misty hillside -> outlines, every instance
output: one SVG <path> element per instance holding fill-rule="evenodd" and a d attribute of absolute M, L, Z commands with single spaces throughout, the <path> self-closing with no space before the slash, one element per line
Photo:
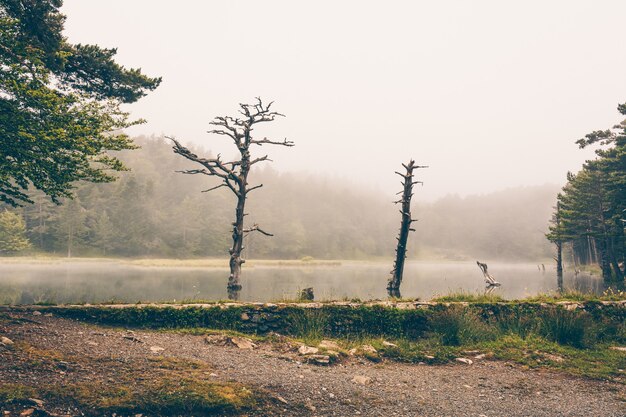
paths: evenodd
<path fill-rule="evenodd" d="M 227 256 L 235 201 L 228 190 L 221 189 L 206 193 L 200 192 L 216 184 L 215 179 L 199 175 L 183 175 L 174 171 L 189 167 L 187 162 L 172 152 L 170 144 L 161 138 L 137 138 L 142 149 L 123 152 L 122 158 L 132 170 L 121 173 L 119 181 L 109 184 L 79 183 L 75 199 L 56 206 L 40 195 L 35 197 L 36 204 L 21 209 L 25 219 L 29 238 L 35 250 L 75 256 L 117 256 L 182 257 Z M 387 197 L 330 179 L 301 174 L 277 173 L 269 164 L 251 174 L 251 185 L 263 183 L 264 187 L 251 193 L 247 208 L 247 224 L 257 223 L 276 236 L 251 235 L 247 243 L 245 257 L 298 259 L 302 257 L 358 259 L 393 256 L 399 219 L 398 208 Z M 550 246 L 544 235 L 558 188 L 554 185 L 511 189 L 486 195 L 463 198 L 450 196 L 433 203 L 421 203 L 418 188 L 414 200 L 414 216 L 420 219 L 410 239 L 409 258 L 540 260 L 550 256 Z"/>

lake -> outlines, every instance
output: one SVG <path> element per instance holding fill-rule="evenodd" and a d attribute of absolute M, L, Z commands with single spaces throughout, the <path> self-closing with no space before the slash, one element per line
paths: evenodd
<path fill-rule="evenodd" d="M 112 261 L 100 262 L 74 260 L 70 262 L 32 263 L 0 262 L 0 304 L 27 304 L 47 302 L 59 303 L 140 302 L 210 300 L 223 300 L 227 298 L 226 284 L 228 273 L 227 269 L 218 267 L 199 268 L 191 267 L 147 267 Z M 295 298 L 300 289 L 314 287 L 316 300 L 361 299 L 386 299 L 386 282 L 392 263 L 349 261 L 338 265 L 316 266 L 275 266 L 261 264 L 243 269 L 241 301 L 276 301 Z M 401 289 L 403 297 L 426 300 L 455 291 L 482 293 L 485 289 L 482 274 L 474 262 L 428 262 L 416 261 L 407 263 Z M 489 272 L 503 285 L 492 292 L 508 299 L 516 299 L 557 290 L 557 279 L 553 266 L 546 266 L 546 271 L 539 271 L 536 264 L 523 264 L 489 263 Z M 601 294 L 605 288 L 603 280 L 598 276 L 583 274 L 574 277 L 573 271 L 565 271 L 563 288 Z"/>

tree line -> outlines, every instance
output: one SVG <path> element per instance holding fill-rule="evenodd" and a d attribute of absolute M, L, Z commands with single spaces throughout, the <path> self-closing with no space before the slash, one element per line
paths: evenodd
<path fill-rule="evenodd" d="M 23 233 L 32 246 L 30 250 L 67 256 L 178 257 L 227 257 L 231 235 L 232 207 L 236 199 L 225 187 L 209 193 L 200 192 L 220 183 L 200 176 L 185 176 L 175 172 L 193 168 L 192 164 L 174 155 L 167 140 L 160 137 L 138 137 L 133 139 L 140 149 L 117 152 L 116 156 L 132 170 L 119 173 L 117 182 L 110 183 L 77 183 L 73 199 L 61 199 L 62 205 L 56 205 L 40 192 L 30 193 L 33 203 L 16 209 L 6 204 L 0 210 L 16 214 L 23 222 Z M 246 258 L 298 259 L 307 256 L 324 259 L 358 259 L 391 257 L 396 246 L 397 210 L 392 197 L 348 183 L 339 183 L 331 179 L 308 174 L 279 173 L 265 166 L 252 172 L 256 182 L 264 184 L 263 192 L 249 197 L 249 224 L 260 223 L 275 236 L 271 240 L 251 234 L 244 250 Z M 543 236 L 557 186 L 547 186 L 515 188 L 486 195 L 465 197 L 449 196 L 432 203 L 421 202 L 413 207 L 417 233 L 408 243 L 409 257 L 458 260 L 475 258 L 536 261 L 550 257 L 550 248 Z M 191 148 L 197 153 L 211 155 L 209 151 Z"/>
<path fill-rule="evenodd" d="M 568 244 L 572 249 L 575 264 L 599 264 L 603 277 L 607 280 L 624 281 L 624 264 L 626 257 L 626 243 L 624 230 L 626 225 L 626 121 L 622 121 L 611 129 L 592 132 L 576 142 L 582 148 L 599 144 L 595 159 L 587 161 L 579 173 L 567 173 L 567 183 L 557 197 L 557 204 L 554 211 L 548 239 L 556 244 L 557 252 L 557 269 L 560 261 L 563 244 Z M 621 115 L 626 115 L 626 103 L 617 107 Z"/>

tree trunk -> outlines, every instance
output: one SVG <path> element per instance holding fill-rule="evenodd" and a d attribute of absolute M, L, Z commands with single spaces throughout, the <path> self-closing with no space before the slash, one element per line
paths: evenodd
<path fill-rule="evenodd" d="M 563 273 L 562 252 L 562 242 L 558 241 L 557 243 L 556 241 L 557 252 L 556 259 L 555 257 L 556 262 L 557 276 L 563 277 Z"/>
<path fill-rule="evenodd" d="M 241 275 L 241 266 L 245 261 L 241 256 L 243 248 L 244 234 L 244 225 L 246 194 L 245 177 L 239 188 L 239 194 L 237 202 L 235 220 L 233 223 L 233 231 L 232 235 L 233 243 L 231 249 L 229 250 L 230 256 L 230 260 L 229 264 L 230 268 L 230 274 L 228 282 L 228 287 L 229 291 L 236 291 L 241 289 L 240 277 Z"/>
<path fill-rule="evenodd" d="M 403 164 L 406 170 L 406 174 L 396 173 L 403 177 L 403 183 L 402 198 L 395 203 L 402 203 L 401 214 L 401 223 L 396 251 L 396 257 L 393 270 L 391 272 L 391 276 L 388 281 L 388 293 L 390 297 L 401 297 L 400 290 L 406 256 L 407 244 L 409 232 L 415 230 L 410 227 L 415 220 L 411 219 L 410 206 L 413 186 L 416 182 L 413 181 L 413 170 L 418 167 L 412 159 L 408 165 Z"/>

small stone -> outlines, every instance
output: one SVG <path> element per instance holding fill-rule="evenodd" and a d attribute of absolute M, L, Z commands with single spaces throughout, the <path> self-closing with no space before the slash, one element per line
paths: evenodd
<path fill-rule="evenodd" d="M 370 353 L 374 354 L 378 352 L 377 351 L 373 346 L 369 345 L 365 344 L 367 345 L 363 345 L 359 348 L 365 353 Z"/>
<path fill-rule="evenodd" d="M 469 359 L 460 357 L 461 358 L 456 358 L 454 359 L 458 362 L 464 363 L 470 365 L 474 364 L 473 363 L 473 361 Z"/>
<path fill-rule="evenodd" d="M 250 319 L 249 315 L 245 312 L 243 312 L 240 317 L 241 317 L 241 320 L 246 321 L 250 320 Z"/>
<path fill-rule="evenodd" d="M 228 338 L 224 335 L 207 335 L 205 338 L 205 342 L 209 344 L 224 345 L 228 342 Z"/>
<path fill-rule="evenodd" d="M 44 401 L 40 399 L 32 398 L 28 398 L 28 401 L 34 405 L 41 408 L 44 404 Z"/>
<path fill-rule="evenodd" d="M 98 343 L 93 341 L 87 341 L 87 344 L 91 346 L 98 346 Z"/>
<path fill-rule="evenodd" d="M 322 340 L 318 347 L 322 349 L 333 350 L 337 351 L 341 349 L 339 345 L 335 342 L 330 340 Z"/>
<path fill-rule="evenodd" d="M 46 313 L 42 316 L 47 317 L 51 317 L 53 316 L 52 313 Z"/>
<path fill-rule="evenodd" d="M 275 398 L 279 401 L 285 404 L 288 404 L 288 401 L 282 397 L 280 396 L 276 396 Z"/>
<path fill-rule="evenodd" d="M 5 346 L 10 346 L 14 344 L 14 342 L 10 339 L 6 337 L 2 336 L 1 338 L 0 336 L 0 344 L 1 344 Z"/>
<path fill-rule="evenodd" d="M 309 403 L 305 404 L 305 407 L 311 411 L 314 412 L 316 411 L 316 407 Z"/>
<path fill-rule="evenodd" d="M 257 345 L 253 343 L 251 339 L 240 337 L 230 337 L 230 342 L 237 347 L 241 349 L 252 349 L 256 347 Z"/>
<path fill-rule="evenodd" d="M 33 311 L 32 315 L 36 316 L 40 316 L 43 314 L 39 311 Z M 32 415 L 32 412 L 31 413 Z"/>
<path fill-rule="evenodd" d="M 27 409 L 21 412 L 20 415 L 21 417 L 32 416 L 35 411 L 34 407 L 29 409 Z"/>
<path fill-rule="evenodd" d="M 151 352 L 155 354 L 159 353 L 165 350 L 165 349 L 159 346 L 151 346 L 150 349 Z"/>
<path fill-rule="evenodd" d="M 141 343 L 143 342 L 132 334 L 127 334 L 129 335 L 124 335 L 123 338 L 131 341 L 137 343 Z"/>
<path fill-rule="evenodd" d="M 384 341 L 382 342 L 383 346 L 388 347 L 397 347 L 399 346 L 395 344 L 387 341 Z"/>
<path fill-rule="evenodd" d="M 479 360 L 485 359 L 484 358 L 488 355 L 484 354 L 479 354 L 474 357 L 474 359 Z"/>
<path fill-rule="evenodd" d="M 357 353 L 357 349 L 355 348 L 353 348 L 349 350 L 348 353 L 351 356 L 355 355 Z"/>
<path fill-rule="evenodd" d="M 329 365 L 330 363 L 330 357 L 327 355 L 308 355 L 306 360 L 310 363 L 320 365 Z"/>
<path fill-rule="evenodd" d="M 209 376 L 214 377 L 216 377 L 219 376 L 215 373 L 210 373 Z"/>
<path fill-rule="evenodd" d="M 480 354 L 480 351 L 478 350 L 466 350 L 462 352 L 468 355 L 475 355 Z"/>
<path fill-rule="evenodd" d="M 307 345 L 303 345 L 299 347 L 298 352 L 298 353 L 302 355 L 306 355 L 317 354 L 319 351 L 319 349 L 315 347 L 305 346 Z"/>
<path fill-rule="evenodd" d="M 424 355 L 424 358 L 430 360 L 434 360 L 435 358 L 434 356 L 430 355 Z"/>
<path fill-rule="evenodd" d="M 335 394 L 333 393 L 329 393 L 329 398 L 333 399 L 334 397 L 335 399 Z"/>
<path fill-rule="evenodd" d="M 370 384 L 372 380 L 371 379 L 370 377 L 359 375 L 355 375 L 351 381 L 351 382 L 359 384 L 364 385 Z"/>
<path fill-rule="evenodd" d="M 626 352 L 626 347 L 618 346 L 611 346 L 610 349 L 612 350 Z"/>

